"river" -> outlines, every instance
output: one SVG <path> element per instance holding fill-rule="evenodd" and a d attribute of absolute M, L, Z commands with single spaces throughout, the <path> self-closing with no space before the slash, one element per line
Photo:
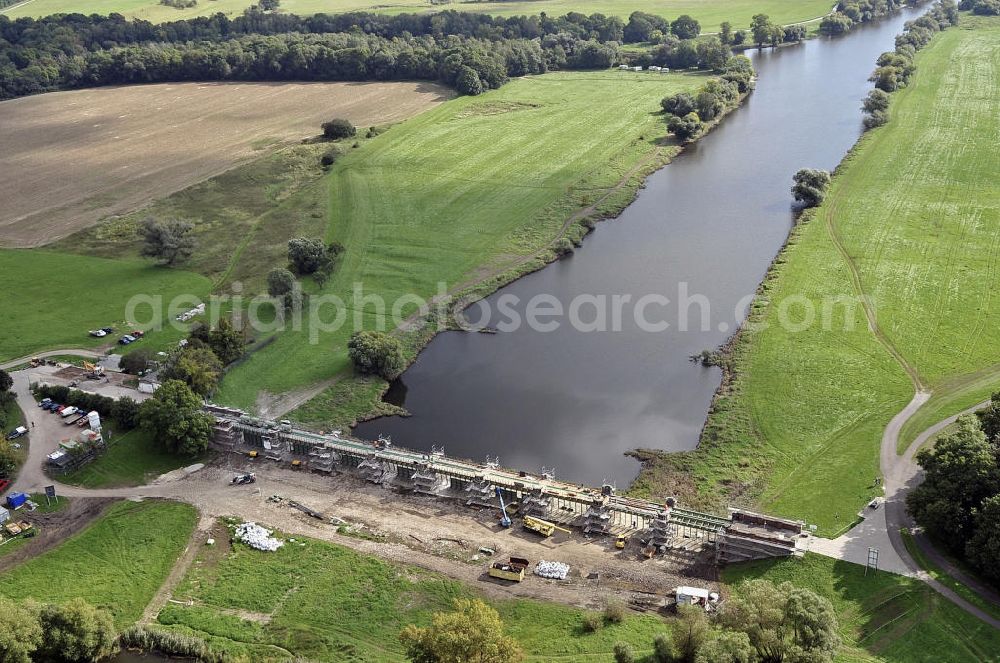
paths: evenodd
<path fill-rule="evenodd" d="M 793 173 L 803 167 L 834 169 L 862 132 L 860 103 L 872 85 L 866 81 L 880 52 L 893 49 L 895 35 L 923 10 L 908 8 L 880 22 L 858 27 L 844 37 L 815 39 L 793 47 L 751 54 L 759 77 L 755 92 L 714 130 L 665 167 L 650 176 L 637 198 L 616 220 L 600 223 L 575 254 L 507 286 L 484 302 L 494 311 L 503 295 L 525 302 L 540 293 L 553 294 L 566 308 L 578 296 L 597 296 L 592 305 L 580 305 L 580 321 L 593 323 L 600 296 L 613 311 L 612 295 L 630 295 L 633 302 L 655 293 L 672 301 L 645 307 L 646 321 L 670 323 L 663 332 L 636 323 L 635 308 L 624 307 L 619 331 L 579 331 L 564 317 L 555 331 L 538 331 L 523 325 L 515 331 L 492 334 L 449 332 L 438 334 L 387 395 L 404 406 L 413 416 L 380 418 L 357 426 L 356 435 L 372 438 L 389 433 L 396 444 L 420 450 L 443 444 L 447 454 L 481 460 L 496 454 L 504 466 L 535 472 L 552 467 L 560 479 L 595 484 L 606 480 L 625 488 L 639 468 L 624 452 L 639 447 L 676 451 L 694 448 L 722 373 L 689 361 L 690 355 L 722 345 L 744 317 L 746 305 L 794 222 L 789 190 Z M 479 318 L 479 307 L 472 306 L 468 317 Z M 702 310 L 708 310 L 708 324 L 702 324 Z"/>

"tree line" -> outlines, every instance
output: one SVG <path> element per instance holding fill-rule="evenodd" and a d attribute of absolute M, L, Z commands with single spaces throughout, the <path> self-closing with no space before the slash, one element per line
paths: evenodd
<path fill-rule="evenodd" d="M 752 90 L 754 83 L 754 71 L 750 60 L 744 56 L 730 56 L 721 70 L 721 75 L 718 79 L 710 80 L 694 93 L 681 92 L 661 99 L 661 106 L 664 112 L 668 130 L 683 141 L 690 140 L 698 136 L 704 129 L 706 123 L 713 121 L 738 104 L 741 95 Z"/>
<path fill-rule="evenodd" d="M 233 20 L 221 14 L 159 24 L 112 15 L 59 14 L 37 19 L 0 17 L 0 100 L 59 89 L 156 82 L 246 80 L 362 81 L 367 80 L 436 80 L 471 95 L 501 86 L 512 76 L 543 73 L 551 69 L 589 69 L 609 67 L 620 61 L 619 43 L 647 35 L 645 15 L 633 15 L 628 24 L 616 17 L 570 13 L 561 17 L 527 16 L 504 18 L 450 11 L 433 14 L 376 15 L 367 13 L 303 16 L 268 13 L 255 6 Z M 693 38 L 701 32 L 697 22 L 684 16 L 667 25 L 656 16 L 658 34 L 668 29 L 659 57 L 673 67 L 711 67 L 728 56 L 728 48 L 716 41 L 707 46 L 695 45 Z"/>
<path fill-rule="evenodd" d="M 877 20 L 897 10 L 904 4 L 903 0 L 840 0 L 837 5 L 835 11 L 823 18 L 820 24 L 819 30 L 822 35 L 832 36 L 848 32 L 854 25 Z M 910 0 L 911 4 L 916 4 L 917 0 Z"/>
<path fill-rule="evenodd" d="M 907 506 L 914 518 L 936 542 L 963 559 L 992 582 L 1000 587 L 1000 393 L 994 393 L 989 406 L 973 415 L 967 415 L 959 418 L 957 430 L 939 439 L 933 447 L 921 450 L 915 458 L 925 471 L 924 481 L 907 496 Z"/>
<path fill-rule="evenodd" d="M 673 621 L 669 632 L 660 633 L 653 639 L 653 654 L 640 660 L 654 663 L 778 663 L 785 661 L 829 663 L 840 646 L 838 618 L 830 601 L 808 589 L 796 587 L 786 582 L 777 585 L 767 580 L 757 579 L 742 582 L 717 615 L 710 617 L 702 607 L 678 605 L 678 619 Z M 525 655 L 518 642 L 509 635 L 497 611 L 481 600 L 454 599 L 452 612 L 435 612 L 428 626 L 407 625 L 399 635 L 409 661 L 416 663 L 448 663 L 460 661 L 477 661 L 485 663 L 521 663 Z M 602 613 L 588 613 L 584 618 L 582 629 L 586 634 L 625 621 L 627 613 L 622 603 L 610 600 Z M 618 641 L 613 648 L 615 663 L 635 663 L 640 659 L 628 643 Z"/>
<path fill-rule="evenodd" d="M 917 51 L 927 45 L 935 33 L 957 24 L 959 20 L 959 10 L 954 0 L 938 0 L 926 14 L 912 21 L 906 22 L 903 32 L 895 38 L 895 50 L 882 53 L 876 62 L 877 66 L 869 78 L 875 85 L 862 104 L 865 128 L 870 129 L 885 124 L 888 119 L 888 111 L 891 93 L 905 86 L 916 69 L 913 59 Z"/>

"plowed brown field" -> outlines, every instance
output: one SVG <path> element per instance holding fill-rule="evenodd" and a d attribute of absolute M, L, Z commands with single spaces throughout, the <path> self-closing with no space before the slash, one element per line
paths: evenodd
<path fill-rule="evenodd" d="M 4 193 L 0 197 L 0 247 L 34 247 L 62 238 L 109 215 L 122 214 L 223 171 L 274 144 L 318 135 L 321 122 L 344 116 L 360 128 L 402 120 L 447 99 L 452 92 L 435 84 L 410 82 L 374 83 L 189 83 L 130 86 L 49 93 L 0 103 L 0 177 Z"/>

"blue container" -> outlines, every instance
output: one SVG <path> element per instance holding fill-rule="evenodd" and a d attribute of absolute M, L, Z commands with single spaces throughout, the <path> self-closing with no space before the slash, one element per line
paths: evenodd
<path fill-rule="evenodd" d="M 16 509 L 22 506 L 28 500 L 28 495 L 24 493 L 20 492 L 10 494 L 7 498 L 7 503 L 8 507 L 12 509 Z"/>

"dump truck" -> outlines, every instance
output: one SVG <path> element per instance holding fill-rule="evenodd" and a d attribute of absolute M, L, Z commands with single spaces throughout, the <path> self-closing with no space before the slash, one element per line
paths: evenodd
<path fill-rule="evenodd" d="M 526 570 L 530 563 L 527 559 L 515 557 L 510 557 L 508 562 L 495 562 L 489 567 L 488 574 L 491 577 L 517 582 L 523 581 Z"/>
<path fill-rule="evenodd" d="M 616 538 L 615 543 L 615 547 L 618 549 L 624 549 L 626 545 L 628 540 L 627 536 L 623 534 L 619 534 Z"/>
<path fill-rule="evenodd" d="M 528 530 L 542 535 L 549 538 L 557 530 L 568 533 L 570 533 L 570 531 L 555 524 L 532 516 L 525 516 L 523 520 L 523 527 Z"/>

